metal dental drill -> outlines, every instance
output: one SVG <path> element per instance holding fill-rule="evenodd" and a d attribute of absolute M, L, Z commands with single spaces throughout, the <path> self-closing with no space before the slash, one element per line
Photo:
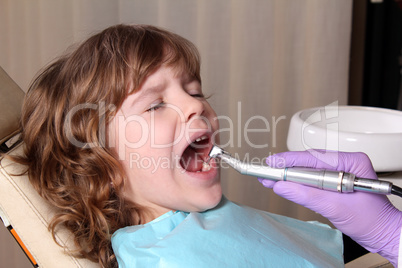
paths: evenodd
<path fill-rule="evenodd" d="M 224 161 L 240 173 L 243 174 L 276 181 L 289 181 L 317 188 L 327 190 L 339 192 L 345 192 L 362 191 L 379 194 L 394 194 L 402 197 L 402 189 L 394 185 L 390 182 L 370 179 L 358 178 L 353 174 L 340 171 L 333 171 L 308 168 L 290 167 L 281 169 L 244 163 L 234 158 L 227 152 L 217 146 L 214 145 L 209 154 L 210 159 L 213 158 L 218 158 Z"/>

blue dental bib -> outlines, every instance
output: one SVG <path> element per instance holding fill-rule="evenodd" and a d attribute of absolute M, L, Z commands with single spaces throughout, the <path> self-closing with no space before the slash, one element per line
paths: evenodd
<path fill-rule="evenodd" d="M 213 209 L 202 213 L 171 211 L 144 225 L 126 227 L 118 230 L 113 234 L 112 243 L 120 268 L 145 267 L 164 267 L 168 268 L 181 267 L 293 267 L 344 267 L 342 237 L 340 232 L 318 222 L 305 222 L 235 204 L 223 197 L 219 205 Z"/>

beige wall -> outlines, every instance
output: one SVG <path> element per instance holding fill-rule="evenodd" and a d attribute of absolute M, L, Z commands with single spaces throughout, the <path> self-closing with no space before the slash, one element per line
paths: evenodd
<path fill-rule="evenodd" d="M 292 114 L 304 108 L 326 105 L 335 101 L 346 105 L 347 93 L 352 0 L 254 0 L 242 1 L 182 0 L 160 1 L 122 0 L 118 1 L 100 0 L 0 0 L 0 64 L 25 91 L 31 79 L 40 68 L 75 42 L 80 41 L 89 34 L 117 23 L 133 23 L 152 24 L 165 27 L 193 41 L 199 47 L 203 60 L 202 64 L 203 86 L 205 91 L 214 95 L 209 100 L 219 115 L 223 116 L 221 127 L 230 128 L 228 118 L 232 119 L 234 133 L 225 132 L 222 136 L 222 143 L 232 143 L 226 149 L 243 157 L 248 156 L 261 159 L 269 154 L 285 150 L 288 125 Z M 306 220 L 321 219 L 318 215 L 274 195 L 271 190 L 263 188 L 255 179 L 242 177 L 231 170 L 222 170 L 224 192 L 229 199 L 261 209 Z M 248 128 L 267 129 L 263 119 L 267 119 L 269 131 L 244 135 L 243 130 L 246 122 L 256 115 L 261 116 L 252 120 Z M 0 231 L 0 243 L 6 243 L 2 235 Z M 254 148 L 257 144 L 264 148 Z M 25 267 L 12 265 L 6 267 Z"/>

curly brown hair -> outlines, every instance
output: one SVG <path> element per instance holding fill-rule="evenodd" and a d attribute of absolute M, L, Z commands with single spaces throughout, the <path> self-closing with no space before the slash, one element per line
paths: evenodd
<path fill-rule="evenodd" d="M 111 236 L 113 232 L 122 227 L 141 223 L 145 209 L 124 199 L 122 194 L 125 178 L 125 174 L 113 148 L 108 147 L 108 140 L 104 130 L 128 95 L 137 91 L 146 77 L 159 66 L 163 64 L 184 68 L 200 81 L 200 63 L 198 51 L 192 43 L 176 34 L 148 25 L 117 25 L 106 29 L 90 38 L 46 67 L 34 81 L 28 91 L 24 102 L 21 121 L 22 137 L 24 144 L 24 155 L 16 160 L 26 166 L 30 181 L 40 195 L 58 209 L 49 227 L 54 237 L 59 227 L 64 226 L 73 233 L 76 247 L 73 253 L 98 263 L 105 267 L 117 267 L 117 263 L 111 247 Z M 74 111 L 73 116 L 69 112 Z"/>

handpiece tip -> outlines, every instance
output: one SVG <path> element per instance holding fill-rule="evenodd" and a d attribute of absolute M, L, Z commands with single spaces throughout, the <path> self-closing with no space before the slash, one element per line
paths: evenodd
<path fill-rule="evenodd" d="M 213 145 L 209 153 L 209 157 L 207 161 L 208 163 L 212 158 L 216 158 L 223 154 L 227 154 L 224 150 L 219 147 L 215 145 Z"/>

